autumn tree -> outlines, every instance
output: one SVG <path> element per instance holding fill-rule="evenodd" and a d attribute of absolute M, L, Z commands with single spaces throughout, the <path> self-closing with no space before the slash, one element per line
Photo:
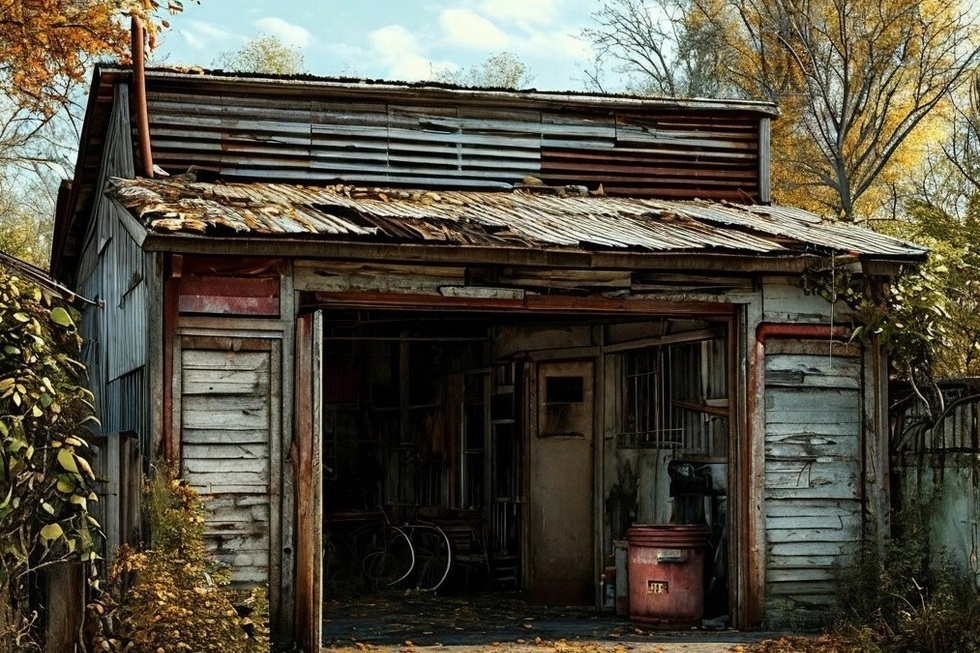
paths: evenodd
<path fill-rule="evenodd" d="M 722 65 L 715 67 L 719 90 L 736 89 L 741 96 L 779 102 L 785 116 L 773 126 L 774 194 L 783 201 L 826 210 L 848 221 L 858 218 L 860 201 L 870 195 L 908 141 L 936 107 L 962 83 L 980 55 L 972 16 L 957 4 L 938 0 L 893 0 L 881 3 L 851 0 L 676 0 L 682 37 L 692 30 L 722 38 Z M 683 39 L 650 31 L 636 34 L 635 42 L 670 36 L 649 46 L 650 52 L 663 52 L 675 58 L 684 54 Z M 637 0 L 616 0 L 605 5 L 649 12 L 650 3 Z M 637 29 L 630 22 L 606 23 L 599 14 L 597 32 L 607 35 L 614 26 L 621 30 Z"/>
<path fill-rule="evenodd" d="M 0 0 L 0 246 L 37 263 L 46 262 L 46 242 L 38 235 L 46 233 L 52 212 L 54 192 L 58 179 L 69 176 L 78 135 L 73 109 L 79 109 L 84 80 L 91 65 L 97 58 L 127 58 L 131 44 L 128 16 L 144 19 L 151 43 L 158 29 L 166 25 L 165 13 L 181 11 L 183 4 L 176 0 Z"/>
<path fill-rule="evenodd" d="M 217 64 L 224 69 L 237 72 L 246 72 L 279 75 L 300 74 L 307 72 L 303 53 L 299 48 L 288 45 L 274 35 L 263 35 L 246 42 L 238 51 L 229 51 L 221 53 L 218 58 Z"/>
<path fill-rule="evenodd" d="M 44 212 L 44 204 L 43 200 L 34 206 L 30 205 L 31 194 L 29 188 L 22 192 L 5 192 L 0 184 L 0 251 L 32 264 L 40 268 L 46 268 L 49 260 L 50 250 L 50 219 L 48 214 Z M 41 187 L 39 195 L 43 198 L 45 189 Z"/>
<path fill-rule="evenodd" d="M 628 90 L 641 94 L 681 97 L 724 97 L 738 92 L 738 88 L 730 84 L 723 69 L 727 45 L 716 21 L 699 19 L 690 0 L 610 0 L 591 15 L 596 27 L 584 29 L 583 36 L 593 44 L 595 55 L 595 68 L 586 72 L 586 81 L 597 90 L 604 90 L 603 73 L 608 70 L 624 78 Z"/>
<path fill-rule="evenodd" d="M 814 184 L 831 190 L 830 196 L 822 201 L 845 220 L 855 220 L 857 201 L 870 191 L 906 141 L 932 110 L 962 83 L 980 53 L 971 18 L 954 5 L 940 0 L 896 0 L 886 3 L 869 3 L 857 0 L 777 0 L 740 0 L 740 16 L 754 12 L 767 18 L 757 23 L 743 20 L 742 26 L 755 42 L 775 38 L 795 64 L 799 78 L 794 90 L 801 96 L 800 111 L 793 122 L 802 129 L 812 147 L 783 153 L 787 163 L 802 171 Z"/>
<path fill-rule="evenodd" d="M 527 65 L 514 53 L 504 51 L 492 55 L 483 61 L 466 69 L 460 69 L 440 68 L 433 71 L 432 80 L 438 82 L 471 87 L 516 89 L 529 87 L 534 78 Z"/>
<path fill-rule="evenodd" d="M 0 0 L 0 91 L 19 105 L 50 112 L 62 105 L 67 99 L 65 94 L 66 82 L 79 82 L 84 78 L 89 64 L 98 57 L 124 58 L 128 54 L 130 42 L 128 23 L 121 19 L 130 15 L 145 18 L 151 35 L 166 21 L 153 19 L 162 8 L 177 13 L 184 7 L 178 0 L 165 0 L 161 8 L 159 0 L 88 0 L 81 2 L 70 0 Z"/>

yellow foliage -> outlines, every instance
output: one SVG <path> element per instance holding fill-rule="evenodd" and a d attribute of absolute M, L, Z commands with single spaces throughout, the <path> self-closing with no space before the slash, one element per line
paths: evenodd
<path fill-rule="evenodd" d="M 48 114 L 65 101 L 65 82 L 80 82 L 85 75 L 85 64 L 98 57 L 126 58 L 130 47 L 130 33 L 126 15 L 146 19 L 151 41 L 160 22 L 153 17 L 160 8 L 157 0 L 87 0 L 80 2 L 73 0 L 0 0 L 0 89 L 20 106 L 43 111 Z M 180 11 L 182 3 L 170 1 L 165 9 L 169 11 Z"/>
<path fill-rule="evenodd" d="M 263 587 L 233 602 L 235 596 L 221 588 L 227 581 L 227 571 L 218 569 L 205 547 L 200 517 L 203 513 L 203 504 L 193 488 L 176 478 L 173 472 L 160 471 L 144 486 L 144 511 L 147 515 L 153 547 L 138 552 L 124 546 L 118 550 L 108 578 L 109 591 L 89 607 L 91 626 L 95 626 L 88 639 L 96 650 L 146 652 L 161 650 L 225 653 L 260 653 L 269 651 L 268 608 Z"/>
<path fill-rule="evenodd" d="M 920 162 L 921 141 L 935 134 L 937 122 L 929 118 L 966 78 L 980 53 L 976 24 L 959 3 L 942 0 L 892 0 L 882 3 L 863 0 L 694 0 L 694 20 L 713 24 L 725 40 L 728 81 L 746 96 L 778 102 L 784 116 L 773 123 L 773 188 L 776 201 L 854 219 L 877 210 L 902 169 Z"/>

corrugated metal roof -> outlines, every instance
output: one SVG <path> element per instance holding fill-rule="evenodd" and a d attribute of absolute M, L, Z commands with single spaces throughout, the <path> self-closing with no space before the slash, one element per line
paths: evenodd
<path fill-rule="evenodd" d="M 783 255 L 798 252 L 833 252 L 897 258 L 919 258 L 925 249 L 852 224 L 830 222 L 798 208 L 694 201 L 667 201 L 594 195 L 577 190 L 527 187 L 510 192 L 445 191 L 363 188 L 348 186 L 315 187 L 269 183 L 205 183 L 183 175 L 164 179 L 112 179 L 108 193 L 129 209 L 149 231 L 164 233 L 188 233 L 209 236 L 307 236 L 344 240 L 392 242 L 423 242 L 491 247 L 536 247 L 663 252 L 690 251 L 719 251 Z"/>

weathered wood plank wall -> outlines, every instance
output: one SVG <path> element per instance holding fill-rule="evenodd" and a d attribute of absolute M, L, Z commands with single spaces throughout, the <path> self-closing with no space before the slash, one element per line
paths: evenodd
<path fill-rule="evenodd" d="M 794 620 L 806 620 L 807 610 L 815 610 L 815 619 L 827 618 L 823 611 L 836 600 L 840 567 L 860 546 L 862 538 L 861 465 L 862 419 L 861 358 L 843 349 L 833 356 L 806 353 L 801 341 L 788 340 L 769 343 L 765 363 L 765 471 L 764 488 L 766 540 L 767 622 L 777 623 L 792 611 Z"/>
<path fill-rule="evenodd" d="M 272 351 L 243 351 L 187 347 L 180 352 L 180 410 L 182 427 L 181 460 L 183 477 L 204 497 L 208 515 L 205 522 L 207 546 L 220 561 L 232 565 L 232 582 L 241 586 L 268 583 L 270 560 L 270 440 L 272 433 Z"/>

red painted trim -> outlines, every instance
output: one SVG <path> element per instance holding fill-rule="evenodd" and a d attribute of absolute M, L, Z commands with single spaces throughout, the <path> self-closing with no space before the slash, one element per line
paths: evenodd
<path fill-rule="evenodd" d="M 845 326 L 821 324 L 771 323 L 760 323 L 756 330 L 756 341 L 764 346 L 768 338 L 775 338 L 809 340 L 834 340 L 846 342 L 850 339 L 851 329 Z"/>
<path fill-rule="evenodd" d="M 280 277 L 241 277 L 185 275 L 179 281 L 179 313 L 226 314 L 240 316 L 246 315 L 269 316 L 278 316 L 280 312 Z"/>
<path fill-rule="evenodd" d="M 174 381 L 174 342 L 177 319 L 177 303 L 179 279 L 175 279 L 168 275 L 164 277 L 163 334 L 163 373 L 164 377 L 163 390 L 163 439 L 162 446 L 164 459 L 169 463 L 174 464 L 178 463 L 179 449 L 179 434 L 174 433 L 173 415 L 174 405 L 173 387 Z M 171 273 L 176 269 L 178 273 L 182 258 L 178 256 L 164 264 L 171 266 Z"/>

